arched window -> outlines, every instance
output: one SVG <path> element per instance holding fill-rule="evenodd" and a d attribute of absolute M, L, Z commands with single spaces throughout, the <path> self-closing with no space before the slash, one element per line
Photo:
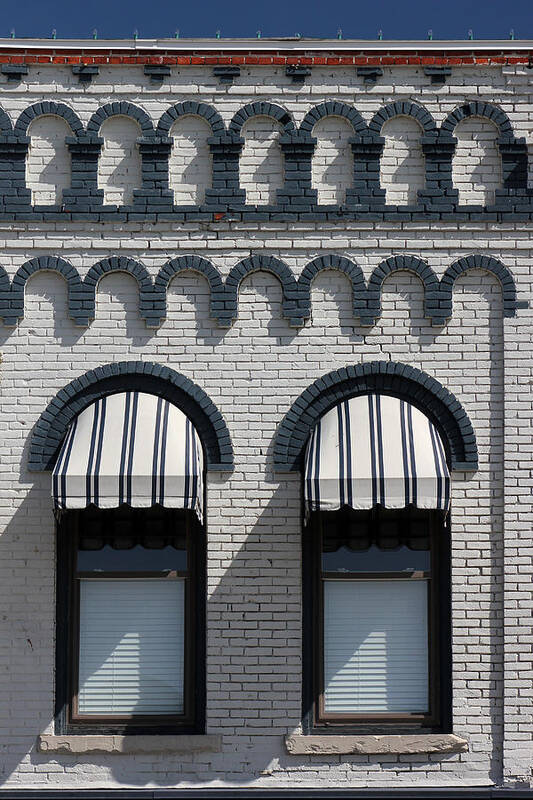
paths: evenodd
<path fill-rule="evenodd" d="M 212 134 L 211 128 L 207 121 L 198 116 L 186 115 L 177 119 L 170 130 L 169 134 L 173 140 L 173 146 L 169 161 L 169 188 L 174 191 L 174 204 L 179 205 L 201 205 L 204 201 L 206 189 L 212 187 L 212 159 L 207 140 Z"/>
<path fill-rule="evenodd" d="M 128 116 L 116 115 L 105 120 L 100 129 L 100 135 L 104 141 L 98 164 L 98 187 L 104 190 L 104 204 L 127 205 L 133 203 L 133 190 L 142 186 L 142 174 L 141 157 L 137 145 L 137 140 L 142 134 L 139 124 Z"/>
<path fill-rule="evenodd" d="M 385 122 L 381 130 L 381 135 L 386 139 L 380 162 L 380 184 L 386 191 L 386 203 L 393 205 L 411 205 L 417 203 L 417 191 L 425 189 L 425 160 L 422 150 L 420 139 L 423 133 L 423 129 L 415 119 L 409 116 L 396 116 Z"/>
<path fill-rule="evenodd" d="M 28 131 L 30 142 L 26 163 L 26 184 L 32 193 L 32 205 L 59 205 L 62 201 L 63 190 L 71 186 L 71 157 L 65 142 L 66 136 L 72 136 L 72 132 L 66 121 L 60 117 L 53 115 L 43 115 L 33 120 L 29 126 Z"/>
<path fill-rule="evenodd" d="M 203 614 L 204 532 L 203 451 L 199 437 L 189 418 L 167 399 L 136 391 L 103 396 L 72 419 L 54 468 L 52 490 L 58 521 L 58 658 L 57 673 L 58 725 L 63 733 L 129 732 L 152 727 L 165 731 L 196 731 L 202 726 L 203 661 Z"/>
<path fill-rule="evenodd" d="M 251 118 L 243 125 L 241 134 L 245 141 L 240 159 L 239 169 L 240 173 L 240 187 L 246 191 L 246 200 L 248 204 L 259 205 L 272 204 L 276 202 L 276 190 L 282 188 L 284 181 L 284 161 L 279 142 L 279 138 L 283 131 L 283 127 L 280 122 L 270 117 L 264 116 L 256 116 Z"/>
<path fill-rule="evenodd" d="M 312 160 L 312 186 L 317 189 L 319 204 L 343 204 L 346 196 L 346 189 L 353 186 L 354 174 L 354 159 L 349 141 L 354 135 L 353 128 L 349 122 L 341 117 L 327 116 L 320 120 L 314 127 L 312 134 L 317 140 Z"/>
<path fill-rule="evenodd" d="M 305 661 L 310 672 L 306 726 L 312 728 L 348 726 L 382 732 L 404 726 L 444 731 L 449 725 L 450 648 L 449 633 L 449 534 L 447 515 L 450 499 L 450 480 L 443 444 L 436 428 L 422 412 L 405 401 L 376 393 L 345 400 L 322 416 L 313 429 L 306 452 L 304 484 L 306 527 L 304 532 L 306 596 L 303 604 L 309 619 Z"/>
<path fill-rule="evenodd" d="M 457 139 L 457 143 L 453 159 L 452 172 L 453 186 L 459 190 L 459 204 L 470 204 L 487 205 L 493 203 L 495 198 L 495 190 L 502 187 L 502 166 L 501 157 L 498 147 L 499 130 L 496 125 L 487 119 L 479 117 L 469 117 L 460 121 L 455 128 L 454 135 Z"/>

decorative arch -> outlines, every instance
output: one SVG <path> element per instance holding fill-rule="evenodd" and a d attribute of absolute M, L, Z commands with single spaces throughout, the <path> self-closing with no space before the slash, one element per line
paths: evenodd
<path fill-rule="evenodd" d="M 103 123 L 108 119 L 114 116 L 127 116 L 134 120 L 140 125 L 143 137 L 154 138 L 155 132 L 152 121 L 146 112 L 137 106 L 126 101 L 108 103 L 96 111 L 92 116 L 87 126 L 87 132 L 94 135 L 98 134 Z"/>
<path fill-rule="evenodd" d="M 439 283 L 436 274 L 428 264 L 415 256 L 409 255 L 407 256 L 393 256 L 388 258 L 372 271 L 368 282 L 367 297 L 367 307 L 368 315 L 375 318 L 381 316 L 381 294 L 383 282 L 392 272 L 401 271 L 408 271 L 414 273 L 423 282 L 425 291 L 425 317 L 433 319 L 435 305 L 434 300 L 438 297 Z M 437 307 L 437 315 L 441 316 L 439 309 Z"/>
<path fill-rule="evenodd" d="M 159 323 L 160 314 L 158 300 L 158 295 L 155 291 L 149 274 L 142 264 L 129 258 L 120 256 L 103 259 L 92 266 L 87 273 L 83 283 L 86 294 L 90 293 L 92 300 L 92 317 L 94 317 L 95 309 L 95 297 L 97 284 L 103 276 L 115 271 L 124 272 L 132 276 L 137 280 L 139 287 L 139 307 L 140 315 L 149 327 L 156 327 Z"/>
<path fill-rule="evenodd" d="M 256 116 L 268 116 L 278 121 L 283 126 L 285 134 L 296 129 L 291 116 L 286 110 L 275 104 L 264 101 L 259 101 L 246 105 L 235 114 L 229 125 L 229 132 L 240 137 L 243 125 L 249 119 Z"/>
<path fill-rule="evenodd" d="M 27 135 L 28 128 L 32 121 L 38 117 L 49 115 L 54 115 L 63 118 L 70 127 L 74 135 L 78 136 L 84 132 L 83 124 L 75 112 L 65 104 L 47 101 L 43 101 L 29 107 L 22 112 L 17 121 L 14 128 L 14 132 L 19 138 Z"/>
<path fill-rule="evenodd" d="M 52 271 L 61 275 L 66 281 L 68 288 L 69 315 L 78 323 L 77 307 L 84 294 L 83 285 L 77 270 L 64 259 L 51 256 L 41 256 L 30 260 L 19 268 L 12 279 L 10 296 L 9 311 L 10 321 L 6 324 L 14 324 L 24 316 L 24 296 L 26 283 L 31 276 L 39 271 Z"/>
<path fill-rule="evenodd" d="M 314 127 L 321 119 L 330 116 L 336 116 L 344 118 L 352 125 L 353 129 L 356 134 L 363 134 L 368 132 L 367 126 L 363 118 L 356 108 L 345 103 L 336 101 L 327 101 L 312 108 L 305 116 L 300 126 L 299 130 L 311 134 Z"/>
<path fill-rule="evenodd" d="M 89 371 L 74 380 L 56 394 L 35 425 L 30 442 L 28 468 L 32 471 L 52 471 L 58 452 L 71 421 L 88 406 L 102 397 L 119 392 L 138 390 L 162 397 L 177 405 L 191 420 L 199 434 L 204 447 L 208 469 L 229 471 L 233 469 L 233 452 L 229 432 L 221 414 L 205 392 L 183 375 L 167 367 L 151 362 L 130 361 L 108 364 Z"/>
<path fill-rule="evenodd" d="M 492 104 L 479 101 L 474 101 L 464 104 L 455 109 L 446 117 L 441 126 L 441 130 L 452 136 L 458 123 L 465 118 L 475 116 L 485 118 L 493 122 L 498 128 L 501 136 L 513 137 L 513 131 L 511 123 L 507 115 L 503 111 Z"/>
<path fill-rule="evenodd" d="M 509 270 L 499 261 L 493 257 L 474 254 L 460 259 L 447 268 L 440 281 L 440 314 L 447 319 L 452 316 L 453 306 L 453 288 L 458 277 L 471 269 L 481 269 L 491 273 L 499 280 L 502 290 L 504 316 L 514 316 L 517 306 L 517 300 L 516 285 L 513 277 Z"/>
<path fill-rule="evenodd" d="M 354 317 L 359 318 L 366 307 L 366 299 L 367 291 L 363 272 L 361 268 L 347 258 L 333 254 L 328 254 L 317 258 L 307 264 L 304 268 L 298 281 L 298 287 L 300 291 L 300 307 L 306 311 L 305 319 L 309 317 L 311 312 L 311 285 L 317 274 L 321 271 L 333 269 L 345 274 L 351 282 L 353 295 L 352 302 Z"/>
<path fill-rule="evenodd" d="M 157 135 L 162 136 L 167 136 L 174 122 L 182 116 L 193 115 L 201 117 L 207 121 L 211 128 L 213 135 L 223 135 L 225 132 L 225 126 L 222 118 L 216 110 L 207 104 L 193 101 L 188 101 L 176 104 L 165 111 L 161 117 L 157 126 Z"/>
<path fill-rule="evenodd" d="M 283 295 L 282 307 L 283 315 L 288 319 L 291 326 L 300 327 L 303 323 L 305 316 L 299 302 L 298 291 L 298 286 L 292 272 L 285 263 L 272 256 L 250 256 L 231 268 L 225 282 L 225 301 L 223 310 L 217 312 L 217 320 L 221 326 L 228 327 L 237 319 L 238 299 L 238 292 L 241 282 L 247 275 L 260 271 L 270 272 L 277 277 L 281 284 Z"/>
<path fill-rule="evenodd" d="M 387 105 L 376 113 L 368 125 L 369 131 L 379 136 L 383 126 L 388 120 L 398 116 L 409 116 L 414 118 L 421 126 L 425 134 L 437 133 L 437 126 L 431 114 L 423 107 L 415 103 L 408 101 L 397 101 Z"/>
<path fill-rule="evenodd" d="M 302 393 L 289 410 L 279 428 L 274 443 L 274 464 L 277 471 L 301 471 L 306 442 L 312 429 L 320 417 L 340 402 L 356 396 L 376 392 L 404 399 L 422 411 L 435 424 L 443 439 L 450 468 L 455 470 L 474 471 L 479 466 L 475 434 L 467 414 L 455 396 L 436 380 L 420 370 L 402 363 L 387 361 L 375 361 L 364 364 L 352 365 L 333 371 L 318 379 Z"/>
<path fill-rule="evenodd" d="M 10 118 L 6 112 L 0 107 L 0 130 L 3 135 L 8 135 L 13 133 L 13 126 Z"/>
<path fill-rule="evenodd" d="M 217 309 L 223 307 L 225 298 L 223 281 L 220 272 L 208 260 L 198 256 L 179 256 L 167 262 L 160 270 L 155 279 L 154 286 L 155 292 L 160 296 L 165 298 L 164 309 L 161 314 L 161 322 L 166 316 L 166 295 L 170 281 L 181 272 L 188 270 L 196 272 L 205 278 L 210 288 L 210 313 L 212 318 L 217 319 L 218 313 Z"/>

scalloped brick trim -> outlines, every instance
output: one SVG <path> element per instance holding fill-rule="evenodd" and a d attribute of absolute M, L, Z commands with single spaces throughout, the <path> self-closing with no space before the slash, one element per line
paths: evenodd
<path fill-rule="evenodd" d="M 406 270 L 416 274 L 425 286 L 425 316 L 436 326 L 445 324 L 452 314 L 453 285 L 458 276 L 469 269 L 484 269 L 499 279 L 502 288 L 503 310 L 505 316 L 513 316 L 522 304 L 517 301 L 516 286 L 512 274 L 502 263 L 491 257 L 477 254 L 464 257 L 447 268 L 440 282 L 430 265 L 413 255 L 394 256 L 385 260 L 373 270 L 366 285 L 361 267 L 343 256 L 328 254 L 314 259 L 306 265 L 297 281 L 291 269 L 282 261 L 272 256 L 252 255 L 232 267 L 225 281 L 217 268 L 206 259 L 195 255 L 184 255 L 171 260 L 163 265 L 153 281 L 143 264 L 127 257 L 115 256 L 101 260 L 91 267 L 82 281 L 76 268 L 63 259 L 49 256 L 39 256 L 20 267 L 10 284 L 6 271 L 0 267 L 0 315 L 6 325 L 14 325 L 24 317 L 24 287 L 30 276 L 38 270 L 55 271 L 64 277 L 68 285 L 70 317 L 80 326 L 87 326 L 95 316 L 95 295 L 98 282 L 103 275 L 116 271 L 127 273 L 135 278 L 139 286 L 139 312 L 148 327 L 157 328 L 166 318 L 166 295 L 169 283 L 175 275 L 185 270 L 192 270 L 204 276 L 210 286 L 210 315 L 224 328 L 229 328 L 238 317 L 238 290 L 244 277 L 256 271 L 270 272 L 279 279 L 283 292 L 282 313 L 292 327 L 301 327 L 311 315 L 311 284 L 319 271 L 335 268 L 351 280 L 353 316 L 363 325 L 374 325 L 381 314 L 381 294 L 383 282 L 392 272 Z"/>

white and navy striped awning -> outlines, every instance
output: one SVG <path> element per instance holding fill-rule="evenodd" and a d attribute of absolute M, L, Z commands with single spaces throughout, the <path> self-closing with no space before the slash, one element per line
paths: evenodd
<path fill-rule="evenodd" d="M 346 506 L 355 509 L 370 509 L 377 505 L 398 509 L 413 505 L 419 508 L 448 510 L 450 500 L 450 477 L 446 462 L 443 444 L 435 427 L 423 413 L 405 401 L 379 394 L 371 394 L 344 401 L 325 414 L 314 427 L 307 449 L 305 461 L 305 497 L 306 511 L 334 511 Z"/>
<path fill-rule="evenodd" d="M 150 507 L 157 504 L 172 508 L 192 509 L 202 520 L 203 506 L 203 458 L 202 447 L 196 430 L 187 416 L 169 401 L 153 395 L 139 392 L 124 392 L 101 398 L 82 411 L 71 423 L 53 471 L 52 492 L 56 506 L 61 509 L 78 509 L 93 504 L 101 508 L 114 508 L 124 504 L 134 507 Z"/>

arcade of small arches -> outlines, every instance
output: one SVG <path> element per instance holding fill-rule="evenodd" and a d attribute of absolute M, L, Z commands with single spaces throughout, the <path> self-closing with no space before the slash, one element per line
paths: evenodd
<path fill-rule="evenodd" d="M 26 108 L 13 126 L 6 112 L 0 111 L 0 160 L 5 180 L 0 191 L 0 215 L 58 211 L 82 216 L 127 211 L 137 214 L 228 212 L 253 210 L 269 214 L 322 212 L 359 214 L 413 211 L 441 215 L 464 211 L 517 211 L 533 213 L 533 190 L 527 187 L 528 154 L 525 140 L 514 136 L 510 120 L 500 108 L 483 102 L 469 102 L 453 110 L 439 126 L 425 108 L 413 102 L 394 102 L 379 110 L 368 123 L 353 106 L 333 100 L 310 109 L 297 128 L 287 110 L 265 101 L 248 104 L 236 113 L 227 126 L 216 109 L 204 103 L 189 101 L 170 106 L 155 125 L 146 112 L 129 102 L 111 102 L 94 113 L 85 127 L 74 111 L 63 103 L 41 102 Z"/>
<path fill-rule="evenodd" d="M 224 279 L 217 267 L 205 258 L 195 255 L 181 256 L 166 261 L 153 278 L 141 262 L 122 256 L 106 258 L 92 265 L 82 279 L 77 269 L 63 258 L 48 256 L 37 257 L 23 264 L 10 280 L 5 270 L 0 266 L 0 317 L 7 326 L 15 325 L 24 318 L 25 288 L 28 280 L 39 271 L 53 272 L 62 276 L 67 283 L 69 315 L 78 326 L 88 326 L 95 317 L 97 288 L 100 280 L 109 273 L 120 272 L 134 277 L 139 287 L 139 312 L 148 328 L 157 328 L 165 321 L 167 310 L 167 289 L 177 275 L 189 271 L 197 273 L 207 281 L 210 293 L 210 315 L 221 328 L 229 328 L 238 318 L 239 292 L 242 281 L 255 272 L 266 272 L 275 276 L 282 288 L 282 314 L 292 327 L 300 328 L 311 318 L 311 291 L 314 278 L 323 270 L 335 270 L 345 275 L 351 285 L 353 318 L 362 326 L 374 326 L 381 315 L 381 296 L 384 282 L 393 273 L 408 272 L 416 276 L 424 287 L 424 314 L 434 327 L 445 325 L 453 315 L 453 293 L 456 280 L 471 270 L 482 270 L 499 280 L 502 292 L 502 312 L 505 317 L 513 317 L 517 309 L 527 307 L 527 301 L 518 299 L 514 277 L 504 264 L 489 255 L 474 254 L 461 258 L 448 266 L 439 279 L 429 264 L 413 255 L 390 256 L 375 267 L 366 280 L 361 267 L 352 260 L 338 254 L 328 254 L 314 259 L 305 266 L 297 279 L 288 264 L 273 256 L 252 255 L 234 265 Z"/>

